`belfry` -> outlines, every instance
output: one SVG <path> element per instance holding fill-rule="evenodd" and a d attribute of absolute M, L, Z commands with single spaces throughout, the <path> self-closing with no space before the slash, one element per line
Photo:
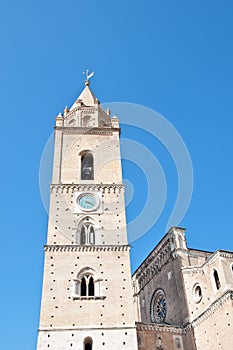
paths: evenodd
<path fill-rule="evenodd" d="M 129 247 L 127 240 L 126 223 L 124 205 L 124 186 L 122 182 L 119 136 L 120 132 L 118 117 L 110 117 L 110 110 L 104 111 L 89 86 L 91 82 L 87 79 L 83 90 L 70 109 L 66 107 L 63 114 L 56 117 L 53 174 L 50 189 L 50 206 L 47 243 L 45 250 L 44 275 L 38 343 L 38 350 L 52 349 L 57 350 L 66 349 L 89 350 L 110 348 L 114 350 L 125 349 L 137 349 L 136 331 L 131 282 Z"/>

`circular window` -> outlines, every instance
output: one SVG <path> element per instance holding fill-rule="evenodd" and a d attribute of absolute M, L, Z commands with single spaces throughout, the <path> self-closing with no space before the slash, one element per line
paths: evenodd
<path fill-rule="evenodd" d="M 193 296 L 195 303 L 199 303 L 201 301 L 202 297 L 202 291 L 201 287 L 198 283 L 194 285 L 193 288 Z"/>
<path fill-rule="evenodd" d="M 155 292 L 152 298 L 151 305 L 151 321 L 157 323 L 163 323 L 165 320 L 167 312 L 167 307 L 166 303 L 165 294 L 163 290 L 161 289 Z"/>

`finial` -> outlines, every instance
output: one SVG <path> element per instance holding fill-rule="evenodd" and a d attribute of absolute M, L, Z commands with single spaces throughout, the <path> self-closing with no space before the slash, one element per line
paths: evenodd
<path fill-rule="evenodd" d="M 89 74 L 89 69 L 88 69 L 84 72 L 82 73 L 85 75 L 86 75 L 85 85 L 88 86 L 90 85 L 89 79 L 92 77 L 93 77 L 94 73 L 94 70 L 93 72 Z"/>
<path fill-rule="evenodd" d="M 69 108 L 66 106 L 64 110 L 64 115 L 65 115 L 69 112 Z"/>

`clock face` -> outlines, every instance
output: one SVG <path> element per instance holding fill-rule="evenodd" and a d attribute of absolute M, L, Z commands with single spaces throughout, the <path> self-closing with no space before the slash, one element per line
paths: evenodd
<path fill-rule="evenodd" d="M 97 200 L 95 196 L 90 194 L 85 194 L 78 197 L 78 203 L 80 207 L 84 210 L 88 210 L 86 211 L 92 210 L 96 208 L 98 204 Z"/>

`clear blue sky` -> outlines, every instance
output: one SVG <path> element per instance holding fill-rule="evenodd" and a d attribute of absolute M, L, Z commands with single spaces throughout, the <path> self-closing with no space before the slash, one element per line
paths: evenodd
<path fill-rule="evenodd" d="M 208 250 L 224 249 L 233 250 L 232 230 L 233 166 L 232 158 L 233 112 L 232 104 L 233 84 L 233 4 L 231 0 L 192 0 L 114 1 L 57 1 L 2 0 L 0 7 L 0 30 L 1 44 L 0 67 L 1 74 L 0 87 L 1 113 L 1 181 L 2 185 L 1 234 L 2 243 L 1 256 L 1 348 L 5 350 L 31 350 L 36 348 L 36 340 L 39 317 L 43 264 L 43 246 L 46 241 L 47 215 L 41 202 L 38 181 L 40 159 L 45 144 L 53 129 L 55 117 L 66 105 L 70 106 L 83 87 L 82 71 L 88 67 L 97 73 L 92 80 L 92 88 L 101 102 L 120 101 L 140 104 L 156 110 L 169 120 L 179 132 L 189 150 L 194 170 L 194 191 L 189 210 L 180 225 L 187 227 L 187 239 L 190 247 Z M 174 202 L 177 189 L 177 176 L 172 161 L 163 147 L 141 132 L 126 128 L 121 134 L 138 141 L 155 152 L 163 168 L 168 184 L 168 195 L 164 211 L 153 229 L 132 245 L 132 266 L 134 270 L 165 232 L 165 226 Z M 129 218 L 136 216 L 139 209 L 140 195 L 135 186 L 135 196 L 128 209 Z M 135 184 L 140 183 L 140 171 L 136 171 L 132 163 L 124 161 L 124 174 L 130 179 L 131 174 L 138 174 L 138 179 L 131 179 Z"/>

